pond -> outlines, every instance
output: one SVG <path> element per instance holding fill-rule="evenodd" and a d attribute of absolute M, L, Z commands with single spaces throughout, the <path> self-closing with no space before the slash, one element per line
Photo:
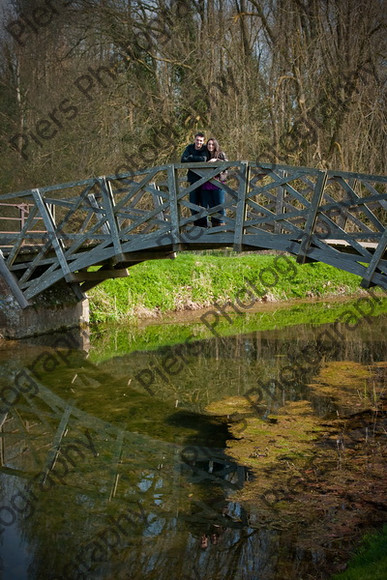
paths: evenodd
<path fill-rule="evenodd" d="M 343 568 L 350 550 L 366 526 L 380 526 L 385 511 L 382 408 L 385 401 L 386 302 L 378 299 L 371 309 L 367 300 L 353 302 L 309 303 L 283 307 L 271 305 L 243 316 L 230 315 L 217 323 L 216 336 L 197 318 L 143 326 L 100 327 L 84 337 L 82 349 L 72 333 L 0 345 L 0 461 L 0 567 L 3 579 L 191 579 L 240 579 L 327 578 Z"/>

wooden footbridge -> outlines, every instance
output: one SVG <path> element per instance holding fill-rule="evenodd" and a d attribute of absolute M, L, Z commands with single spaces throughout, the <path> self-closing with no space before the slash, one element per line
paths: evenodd
<path fill-rule="evenodd" d="M 386 223 L 387 209 L 386 176 L 381 176 L 252 162 L 228 162 L 212 164 L 169 164 L 126 174 L 115 175 L 44 187 L 0 196 L 0 272 L 22 307 L 43 291 L 63 279 L 74 288 L 79 295 L 105 279 L 126 276 L 130 266 L 145 260 L 170 257 L 177 251 L 229 247 L 237 251 L 270 250 L 284 251 L 297 256 L 298 262 L 321 261 L 360 276 L 363 287 L 378 285 L 387 289 Z M 226 194 L 225 204 L 211 208 L 202 208 L 190 202 L 190 191 L 208 181 L 220 185 L 216 178 L 220 170 L 228 170 L 228 180 L 222 187 Z M 219 217 L 225 224 L 205 229 L 196 227 L 194 223 L 199 217 Z M 186 172 L 191 167 L 201 178 L 194 186 L 187 183 Z"/>

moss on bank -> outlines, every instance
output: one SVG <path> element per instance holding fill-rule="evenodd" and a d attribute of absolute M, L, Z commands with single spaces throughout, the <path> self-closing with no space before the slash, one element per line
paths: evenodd
<path fill-rule="evenodd" d="M 92 321 L 97 322 L 135 317 L 145 317 L 170 311 L 194 310 L 230 300 L 237 303 L 249 304 L 254 299 L 264 302 L 337 295 L 348 295 L 359 292 L 359 277 L 321 263 L 298 265 L 294 258 L 286 255 L 252 254 L 232 254 L 227 256 L 218 252 L 210 254 L 179 254 L 175 260 L 161 260 L 144 262 L 131 268 L 129 277 L 106 281 L 89 292 Z"/>
<path fill-rule="evenodd" d="M 227 422 L 233 438 L 227 442 L 227 451 L 236 462 L 249 468 L 250 476 L 242 488 L 233 494 L 232 499 L 244 503 L 249 514 L 255 514 L 264 525 L 271 526 L 293 539 L 300 553 L 320 558 L 321 578 L 343 570 L 362 530 L 381 528 L 385 520 L 386 497 L 384 484 L 386 472 L 385 461 L 385 362 L 364 365 L 347 361 L 326 361 L 312 383 L 312 396 L 309 400 L 287 401 L 274 412 L 259 392 L 230 397 L 210 403 L 206 408 L 208 413 Z M 362 545 L 345 573 L 335 576 L 333 580 L 384 580 L 387 561 L 385 547 L 386 525 L 380 534 L 364 536 Z M 331 401 L 336 410 L 320 416 L 316 402 L 321 397 Z M 281 577 L 291 577 L 284 567 Z M 325 553 L 332 556 L 325 559 L 320 556 Z M 280 399 L 276 391 L 272 395 Z"/>

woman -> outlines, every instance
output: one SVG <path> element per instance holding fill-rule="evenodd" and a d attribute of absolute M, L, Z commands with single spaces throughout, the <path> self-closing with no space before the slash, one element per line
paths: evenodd
<path fill-rule="evenodd" d="M 225 193 L 221 188 L 222 177 L 225 181 L 225 172 L 221 172 L 221 174 L 215 178 L 219 183 L 219 187 L 213 183 L 207 182 L 202 186 L 202 190 L 204 190 L 206 199 L 206 207 L 211 208 L 220 205 L 224 205 L 225 199 Z M 209 155 L 208 162 L 226 161 L 227 159 L 224 153 L 220 148 L 218 141 L 213 138 L 209 138 L 206 145 Z M 224 225 L 224 220 L 225 210 L 223 206 L 217 213 L 211 217 L 212 228 L 220 225 Z"/>

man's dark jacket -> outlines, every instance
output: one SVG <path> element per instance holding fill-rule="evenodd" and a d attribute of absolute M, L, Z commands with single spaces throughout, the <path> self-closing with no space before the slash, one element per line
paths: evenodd
<path fill-rule="evenodd" d="M 186 148 L 182 155 L 181 160 L 182 163 L 187 162 L 187 163 L 202 162 L 207 162 L 209 157 L 208 151 L 205 145 L 200 149 L 195 149 L 195 144 L 189 144 Z M 191 184 L 202 178 L 192 171 L 188 169 L 187 176 L 187 181 Z"/>

